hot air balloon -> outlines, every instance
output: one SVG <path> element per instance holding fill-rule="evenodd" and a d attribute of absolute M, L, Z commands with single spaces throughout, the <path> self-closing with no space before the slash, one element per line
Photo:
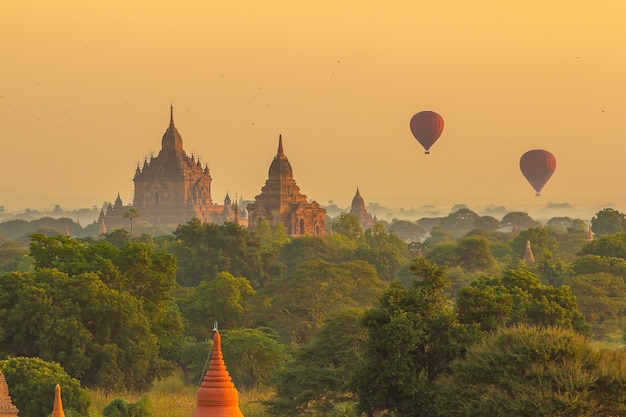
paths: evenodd
<path fill-rule="evenodd" d="M 439 114 L 433 111 L 422 111 L 417 113 L 411 118 L 410 127 L 412 133 L 416 139 L 425 149 L 425 154 L 429 154 L 429 150 L 442 133 L 444 126 L 444 120 Z"/>
<path fill-rule="evenodd" d="M 536 191 L 536 196 L 540 196 L 541 190 L 553 174 L 556 168 L 556 160 L 553 154 L 545 150 L 535 149 L 536 150 L 531 150 L 523 154 L 520 160 L 520 168 L 524 176 Z"/>

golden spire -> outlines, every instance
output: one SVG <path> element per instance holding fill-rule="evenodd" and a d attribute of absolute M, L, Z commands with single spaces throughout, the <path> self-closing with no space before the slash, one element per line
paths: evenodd
<path fill-rule="evenodd" d="M 51 416 L 52 417 L 65 417 L 65 416 L 62 405 L 61 394 L 61 389 L 59 384 L 58 383 L 55 387 L 55 396 L 53 410 Z"/>
<path fill-rule="evenodd" d="M 280 158 L 284 157 L 284 154 L 282 140 L 282 135 L 279 135 L 279 143 L 277 152 L 277 156 Z"/>
<path fill-rule="evenodd" d="M 221 339 L 216 325 L 213 349 L 209 368 L 197 392 L 197 402 L 195 411 L 192 417 L 244 417 L 238 406 L 238 392 L 233 383 L 224 363 L 221 348 Z"/>

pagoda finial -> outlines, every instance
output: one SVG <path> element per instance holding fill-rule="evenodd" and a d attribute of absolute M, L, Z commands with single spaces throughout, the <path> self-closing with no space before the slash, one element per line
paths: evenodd
<path fill-rule="evenodd" d="M 174 126 L 173 113 L 173 105 L 171 102 L 170 109 L 170 126 Z"/>
<path fill-rule="evenodd" d="M 360 196 L 360 193 L 358 185 L 356 191 L 356 196 Z"/>
<path fill-rule="evenodd" d="M 282 136 L 283 135 L 279 134 L 279 142 L 277 154 L 278 157 L 284 157 L 284 154 L 282 142 Z"/>

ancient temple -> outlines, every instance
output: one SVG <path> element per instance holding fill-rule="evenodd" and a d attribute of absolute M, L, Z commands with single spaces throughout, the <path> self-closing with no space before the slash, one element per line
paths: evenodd
<path fill-rule="evenodd" d="M 221 347 L 221 336 L 215 327 L 214 343 L 209 368 L 204 377 L 196 394 L 196 408 L 192 417 L 244 417 L 238 406 L 238 392 L 233 383 L 224 363 Z"/>
<path fill-rule="evenodd" d="M 157 156 L 144 160 L 142 165 L 138 164 L 134 176 L 134 199 L 132 205 L 124 206 L 119 194 L 114 204 L 109 204 L 101 213 L 99 221 L 101 230 L 114 228 L 127 227 L 129 222 L 123 216 L 133 207 L 139 214 L 137 221 L 150 224 L 176 227 L 177 225 L 186 223 L 193 218 L 197 218 L 201 221 L 221 224 L 228 221 L 233 221 L 237 216 L 241 222 L 240 213 L 236 213 L 237 207 L 231 203 L 230 198 L 227 194 L 223 205 L 214 203 L 211 194 L 212 179 L 207 164 L 203 166 L 199 158 L 193 155 L 188 156 L 183 148 L 183 138 L 174 124 L 173 107 L 170 107 L 170 123 L 162 137 L 161 148 Z"/>
<path fill-rule="evenodd" d="M 0 417 L 17 417 L 19 412 L 19 411 L 12 402 L 11 398 L 9 394 L 9 389 L 5 377 L 0 370 Z"/>
<path fill-rule="evenodd" d="M 371 214 L 366 211 L 364 199 L 362 197 L 357 186 L 356 193 L 352 200 L 351 207 L 349 214 L 354 215 L 357 219 L 359 224 L 363 230 L 365 230 L 373 226 L 375 222 Z"/>
<path fill-rule="evenodd" d="M 326 212 L 316 201 L 309 202 L 306 195 L 302 194 L 299 187 L 294 179 L 292 167 L 284 153 L 281 135 L 279 137 L 278 150 L 270 166 L 267 181 L 261 190 L 261 194 L 256 196 L 254 202 L 247 205 L 248 219 L 248 229 L 254 232 L 261 221 L 268 221 L 273 228 L 280 223 L 286 228 L 287 234 L 295 237 L 307 234 L 317 236 L 322 236 L 326 233 L 324 224 Z"/>

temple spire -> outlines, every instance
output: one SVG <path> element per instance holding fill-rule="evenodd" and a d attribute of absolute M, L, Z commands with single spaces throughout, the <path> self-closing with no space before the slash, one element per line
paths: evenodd
<path fill-rule="evenodd" d="M 282 142 L 282 135 L 279 135 L 279 143 L 278 147 L 277 156 L 280 158 L 284 157 L 284 154 Z"/>
<path fill-rule="evenodd" d="M 170 109 L 170 126 L 172 127 L 174 126 L 173 111 L 173 104 L 171 104 Z"/>
<path fill-rule="evenodd" d="M 531 248 L 531 244 L 529 240 L 527 242 L 525 251 L 523 259 L 524 262 L 529 265 L 535 263 L 535 259 Z"/>
<path fill-rule="evenodd" d="M 65 417 L 64 411 L 62 405 L 61 394 L 61 390 L 60 385 L 57 384 L 55 387 L 55 397 L 54 401 L 53 410 L 51 414 L 51 417 Z"/>

